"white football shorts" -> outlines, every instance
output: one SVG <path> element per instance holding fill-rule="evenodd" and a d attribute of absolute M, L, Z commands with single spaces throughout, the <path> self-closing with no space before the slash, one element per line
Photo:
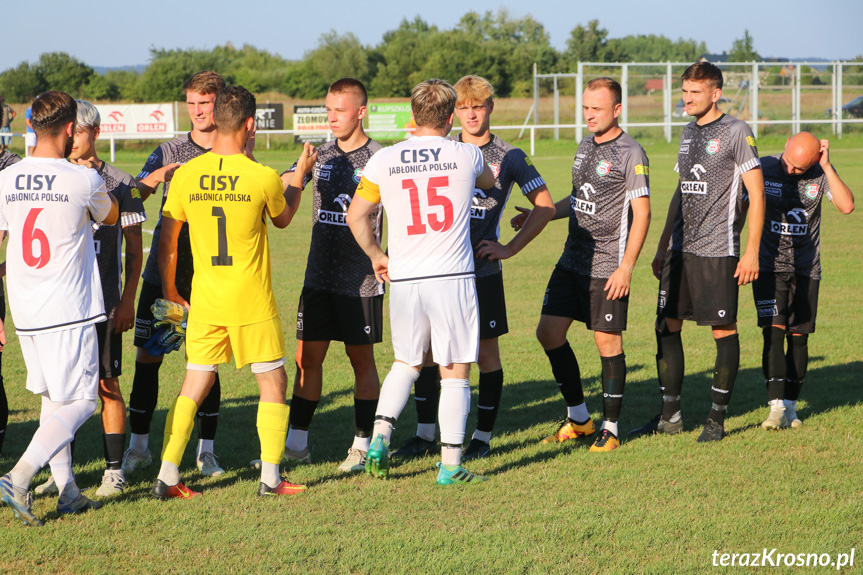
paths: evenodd
<path fill-rule="evenodd" d="M 30 335 L 17 334 L 27 370 L 27 378 L 26 389 L 35 394 L 47 393 L 50 401 L 96 400 L 98 396 L 99 376 L 97 330 L 94 324 L 45 333 Z"/>
<path fill-rule="evenodd" d="M 390 287 L 390 321 L 395 359 L 411 366 L 421 366 L 430 342 L 434 361 L 440 365 L 446 366 L 455 363 L 473 363 L 477 361 L 479 341 L 479 325 L 475 281 L 473 277 L 408 283 L 392 283 Z"/>

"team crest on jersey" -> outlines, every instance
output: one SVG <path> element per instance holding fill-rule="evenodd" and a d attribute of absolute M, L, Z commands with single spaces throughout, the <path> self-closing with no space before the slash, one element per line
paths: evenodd
<path fill-rule="evenodd" d="M 712 155 L 719 151 L 720 145 L 720 139 L 713 139 L 708 142 L 706 149 L 707 153 Z"/>
<path fill-rule="evenodd" d="M 611 168 L 611 163 L 606 160 L 602 160 L 596 167 L 596 173 L 601 176 L 604 176 L 608 174 Z"/>
<path fill-rule="evenodd" d="M 354 170 L 354 172 L 353 179 L 356 184 L 359 184 L 361 180 L 363 173 L 363 169 L 358 168 Z"/>
<path fill-rule="evenodd" d="M 816 199 L 818 195 L 819 189 L 819 185 L 812 183 L 806 186 L 805 193 L 806 196 L 811 199 Z"/>
<path fill-rule="evenodd" d="M 499 177 L 500 171 L 500 165 L 498 164 L 490 164 L 492 163 L 488 164 L 492 171 L 494 176 L 497 179 Z"/>

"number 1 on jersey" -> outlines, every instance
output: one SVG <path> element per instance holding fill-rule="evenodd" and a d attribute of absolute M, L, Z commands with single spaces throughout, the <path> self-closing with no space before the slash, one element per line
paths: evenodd
<path fill-rule="evenodd" d="M 212 215 L 217 218 L 218 250 L 218 255 L 212 257 L 212 266 L 233 266 L 232 258 L 228 253 L 228 246 L 226 224 L 226 215 L 223 208 L 219 206 L 212 206 Z"/>
<path fill-rule="evenodd" d="M 448 176 L 438 176 L 429 178 L 426 191 L 429 206 L 441 206 L 443 210 L 443 219 L 436 214 L 428 213 L 428 224 L 433 231 L 446 232 L 452 225 L 454 220 L 452 202 L 444 196 L 437 195 L 437 189 L 449 187 Z M 402 181 L 402 189 L 409 190 L 412 221 L 411 225 L 407 226 L 408 235 L 418 235 L 426 233 L 426 227 L 422 220 L 419 198 L 419 191 L 414 179 L 407 179 Z"/>

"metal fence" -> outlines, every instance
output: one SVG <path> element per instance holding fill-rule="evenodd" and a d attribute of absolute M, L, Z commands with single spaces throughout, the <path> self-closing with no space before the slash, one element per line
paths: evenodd
<path fill-rule="evenodd" d="M 723 97 L 719 104 L 721 109 L 748 122 L 757 136 L 761 133 L 796 133 L 804 129 L 823 129 L 823 125 L 829 125 L 831 132 L 841 139 L 844 130 L 863 124 L 863 104 L 843 111 L 843 106 L 863 94 L 863 62 L 817 62 L 795 61 L 783 62 L 716 63 L 723 71 L 724 80 Z M 680 76 L 691 63 L 604 63 L 578 62 L 576 73 L 560 74 L 540 74 L 534 65 L 533 86 L 533 105 L 528 121 L 531 125 L 551 129 L 555 139 L 559 139 L 563 128 L 571 128 L 575 141 L 582 140 L 585 126 L 581 112 L 584 86 L 592 77 L 607 76 L 619 80 L 623 91 L 623 108 L 620 120 L 622 127 L 630 132 L 634 128 L 661 132 L 668 142 L 672 142 L 672 129 L 684 126 L 690 119 L 683 111 L 679 94 L 682 84 Z M 561 122 L 562 116 L 572 118 L 574 123 Z"/>

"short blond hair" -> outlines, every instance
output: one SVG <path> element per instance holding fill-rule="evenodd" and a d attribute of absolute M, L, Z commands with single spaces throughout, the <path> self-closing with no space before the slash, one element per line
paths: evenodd
<path fill-rule="evenodd" d="M 484 78 L 476 75 L 468 75 L 461 78 L 454 86 L 457 96 L 456 105 L 461 105 L 467 103 L 484 104 L 493 102 L 494 90 L 490 82 Z"/>
<path fill-rule="evenodd" d="M 430 79 L 419 84 L 413 89 L 411 97 L 411 107 L 416 125 L 439 129 L 447 126 L 449 119 L 454 113 L 456 98 L 456 92 L 450 84 L 441 79 Z"/>

